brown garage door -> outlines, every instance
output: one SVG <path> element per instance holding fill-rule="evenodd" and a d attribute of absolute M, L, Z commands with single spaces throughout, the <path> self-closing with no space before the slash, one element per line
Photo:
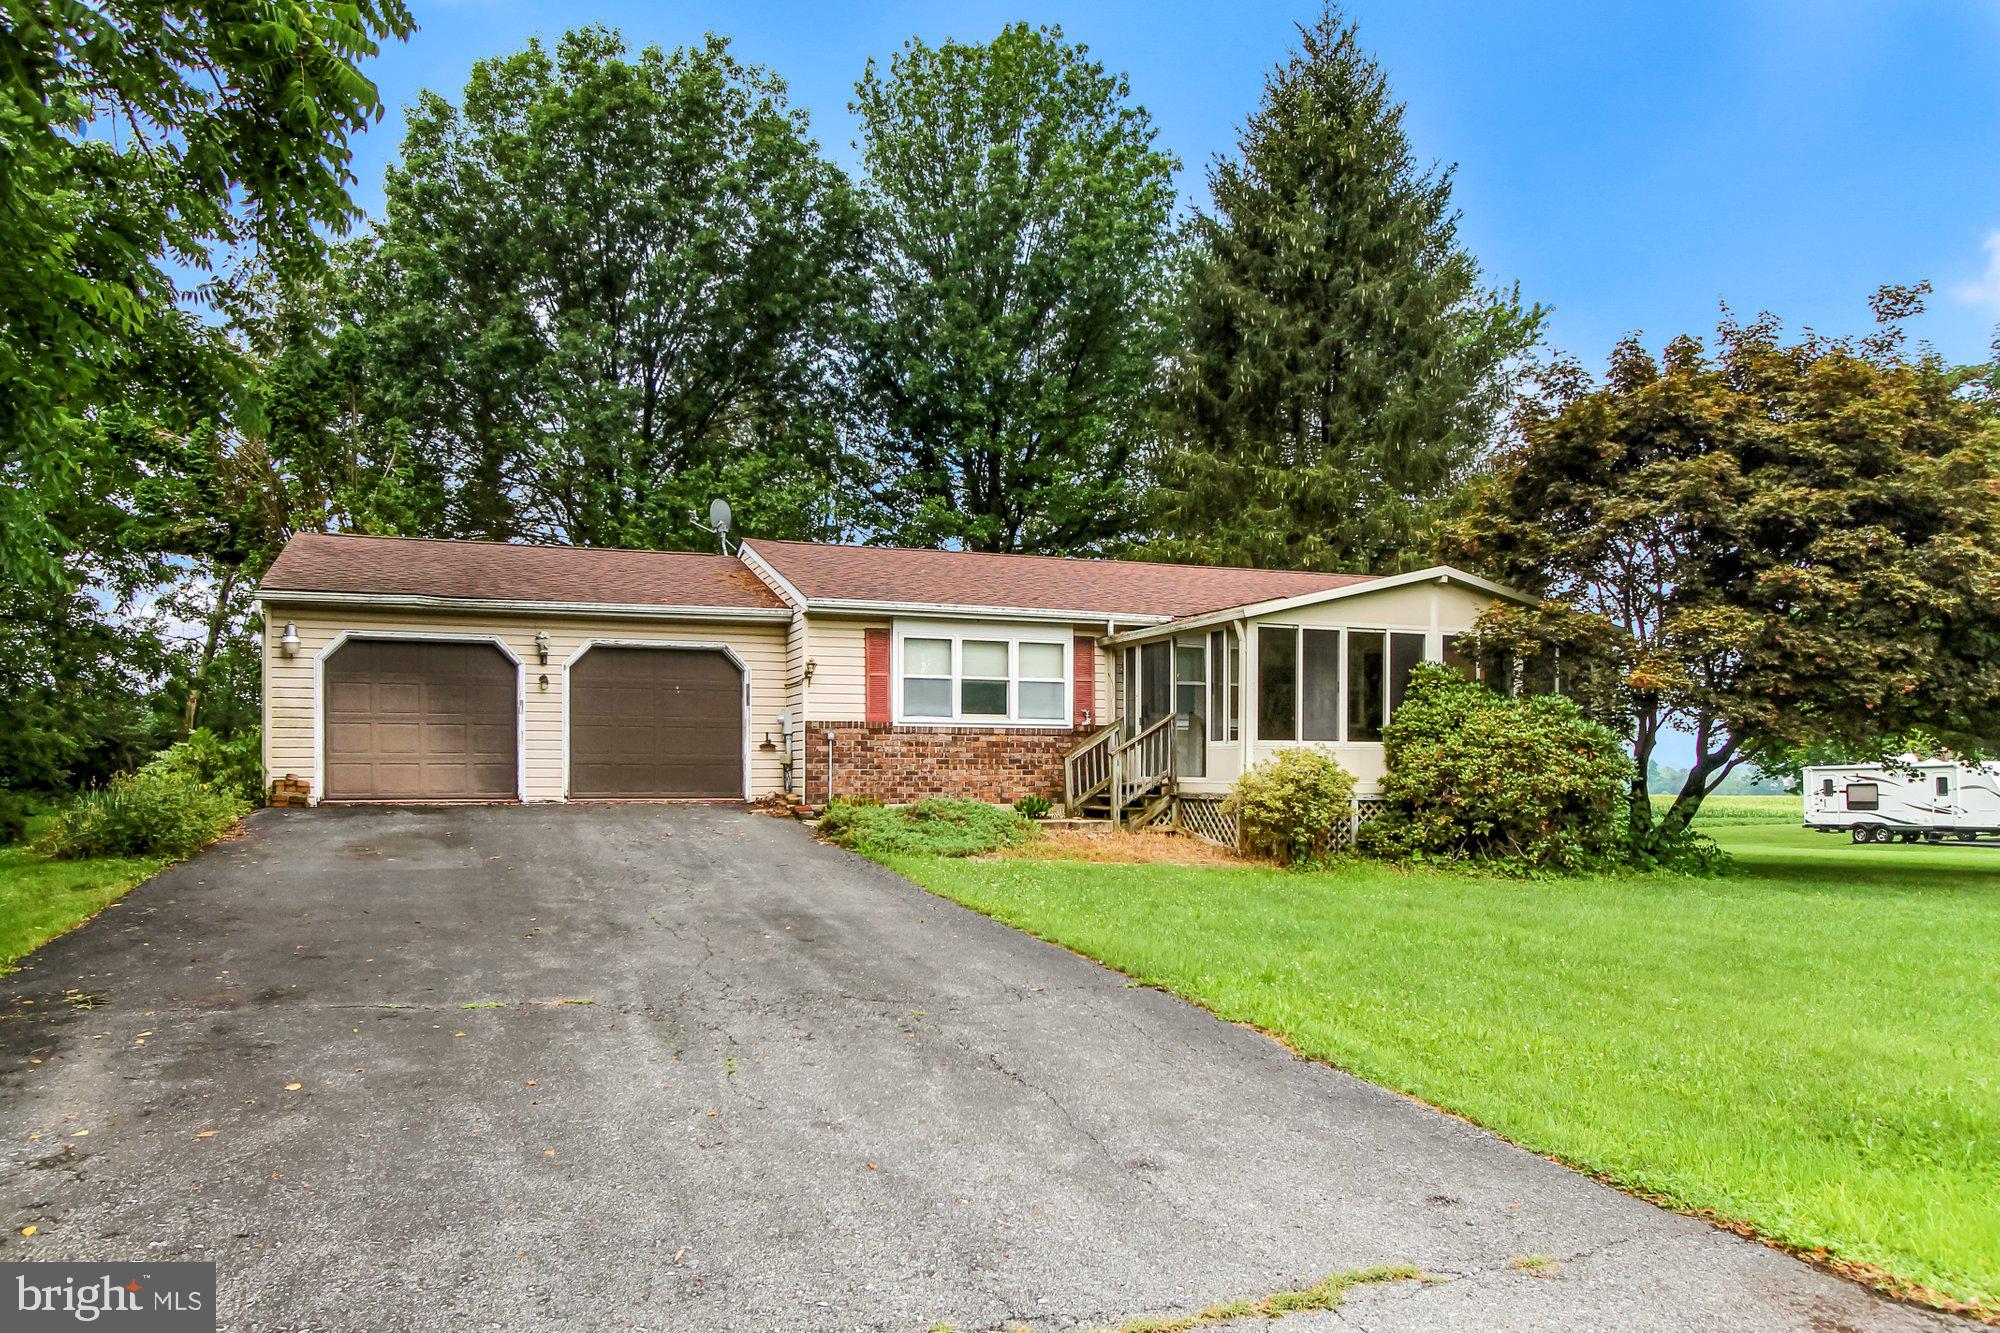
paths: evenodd
<path fill-rule="evenodd" d="M 492 644 L 359 639 L 346 643 L 324 662 L 327 797 L 331 799 L 378 800 L 477 800 L 514 798 L 517 794 L 517 667 Z"/>
<path fill-rule="evenodd" d="M 716 650 L 594 647 L 572 665 L 569 678 L 570 796 L 580 798 L 740 798 L 743 794 L 743 673 L 728 656 Z"/>

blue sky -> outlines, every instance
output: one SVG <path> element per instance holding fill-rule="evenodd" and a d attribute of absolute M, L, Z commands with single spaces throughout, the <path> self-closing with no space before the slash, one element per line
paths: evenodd
<path fill-rule="evenodd" d="M 1419 156 L 1456 165 L 1464 237 L 1494 282 L 1520 282 L 1524 296 L 1551 306 L 1550 342 L 1596 368 L 1615 339 L 1636 328 L 1655 346 L 1673 333 L 1712 329 L 1719 301 L 1839 335 L 1866 328 L 1866 296 L 1881 283 L 1931 278 L 1938 290 L 1916 332 L 1954 360 L 1984 359 L 2000 309 L 2000 4 L 1881 0 L 1506 4 L 1373 0 L 1348 7 L 1405 102 Z M 381 173 L 401 140 L 400 109 L 426 86 L 456 98 L 473 61 L 593 20 L 621 28 L 634 43 L 679 44 L 712 30 L 732 36 L 738 56 L 778 71 L 832 157 L 852 166 L 850 89 L 868 56 L 886 56 L 908 37 L 983 39 L 1012 18 L 1059 24 L 1110 67 L 1124 71 L 1182 165 L 1183 198 L 1202 202 L 1205 163 L 1230 147 L 1269 67 L 1285 53 L 1309 4 L 1242 0 L 1234 5 L 1024 0 L 1009 4 L 686 3 L 545 5 L 502 0 L 418 1 L 419 33 L 371 64 L 391 114 L 357 146 L 358 200 L 379 209 Z"/>

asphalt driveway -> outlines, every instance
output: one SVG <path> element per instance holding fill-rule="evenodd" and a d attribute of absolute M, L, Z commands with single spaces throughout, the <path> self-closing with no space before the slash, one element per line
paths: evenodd
<path fill-rule="evenodd" d="M 1373 1264 L 1416 1264 L 1442 1281 L 1356 1289 L 1336 1316 L 1290 1320 L 1367 1328 L 1964 1328 L 1885 1300 L 1763 1247 L 1650 1207 L 1502 1142 L 948 903 L 785 822 L 728 807 L 623 806 L 265 811 L 238 838 L 164 874 L 0 983 L 0 1134 L 6 1135 L 0 1258 L 215 1259 L 224 1327 L 243 1329 L 901 1329 L 1092 1325 L 1238 1298 Z M 1526 1254 L 1561 1262 L 1548 1278 L 1515 1267 Z"/>

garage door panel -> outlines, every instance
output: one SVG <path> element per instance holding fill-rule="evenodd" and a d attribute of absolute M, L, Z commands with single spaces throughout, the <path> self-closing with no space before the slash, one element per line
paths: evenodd
<path fill-rule="evenodd" d="M 518 793 L 516 666 L 491 644 L 355 639 L 330 656 L 325 663 L 327 794 L 332 799 L 506 799 Z"/>
<path fill-rule="evenodd" d="M 743 673 L 727 655 L 716 650 L 596 647 L 577 660 L 570 675 L 570 793 L 576 797 L 729 798 L 743 795 Z"/>

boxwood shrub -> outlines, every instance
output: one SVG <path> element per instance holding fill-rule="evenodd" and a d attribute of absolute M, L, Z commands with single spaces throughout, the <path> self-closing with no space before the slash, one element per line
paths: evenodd
<path fill-rule="evenodd" d="M 1439 664 L 1428 664 L 1413 671 L 1406 694 L 1385 731 L 1385 809 L 1362 830 L 1362 848 L 1377 855 L 1502 863 L 1526 869 L 1583 869 L 1621 859 L 1632 765 L 1620 736 L 1587 718 L 1574 703 L 1556 696 L 1503 697 Z"/>
<path fill-rule="evenodd" d="M 1296 865 L 1314 859 L 1327 851 L 1332 831 L 1351 816 L 1355 779 L 1329 752 L 1312 746 L 1284 750 L 1244 773 L 1235 784 L 1228 802 L 1237 816 L 1242 847 L 1253 853 Z"/>

